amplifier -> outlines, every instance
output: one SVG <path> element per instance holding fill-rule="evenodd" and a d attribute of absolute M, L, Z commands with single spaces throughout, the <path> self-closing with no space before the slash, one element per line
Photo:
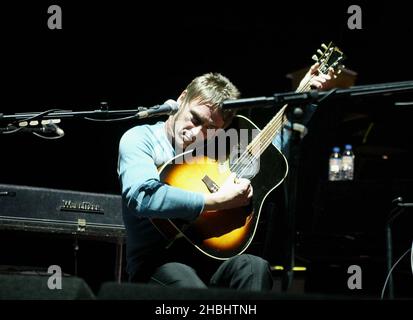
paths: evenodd
<path fill-rule="evenodd" d="M 73 235 L 90 238 L 97 238 L 117 242 L 125 237 L 125 230 L 122 217 L 122 204 L 120 195 L 93 193 L 24 186 L 0 184 L 0 230 L 2 229 Z"/>

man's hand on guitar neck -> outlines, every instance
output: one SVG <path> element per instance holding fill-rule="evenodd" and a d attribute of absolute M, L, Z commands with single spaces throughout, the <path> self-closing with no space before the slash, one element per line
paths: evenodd
<path fill-rule="evenodd" d="M 307 91 L 311 89 L 323 90 L 327 90 L 332 88 L 333 84 L 333 79 L 337 77 L 335 73 L 333 68 L 329 68 L 328 74 L 320 73 L 318 69 L 320 65 L 318 62 L 311 66 L 309 70 L 300 83 L 300 88 L 308 87 L 307 89 L 302 91 Z M 306 84 L 309 80 L 309 85 L 306 86 Z"/>
<path fill-rule="evenodd" d="M 204 211 L 209 211 L 222 210 L 245 206 L 249 204 L 251 200 L 253 193 L 253 189 L 251 185 L 250 180 L 242 178 L 236 179 L 235 173 L 232 173 L 223 185 L 219 189 L 217 192 L 209 194 L 205 194 L 205 202 Z"/>

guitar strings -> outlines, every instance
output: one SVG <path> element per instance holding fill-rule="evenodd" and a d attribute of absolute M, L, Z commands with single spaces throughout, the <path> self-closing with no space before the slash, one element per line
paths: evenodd
<path fill-rule="evenodd" d="M 288 105 L 284 105 L 283 107 L 272 120 L 267 126 L 269 128 L 265 128 L 261 131 L 265 133 L 260 136 L 257 136 L 258 138 L 250 144 L 250 148 L 240 158 L 240 160 L 237 164 L 238 168 L 233 167 L 239 176 L 241 176 L 249 169 L 250 165 L 254 163 L 273 140 L 275 135 L 280 131 L 280 127 L 283 127 L 288 120 L 284 119 L 284 115 L 283 113 L 285 109 Z M 297 92 L 302 92 L 308 89 L 310 82 L 314 76 L 311 76 L 305 85 L 298 89 Z M 248 162 L 245 165 L 244 162 Z"/>
<path fill-rule="evenodd" d="M 283 126 L 289 120 L 284 117 L 284 110 L 288 105 L 286 104 L 277 114 L 271 122 L 266 126 L 270 129 L 265 128 L 261 131 L 265 133 L 261 137 L 257 136 L 257 141 L 253 141 L 251 144 L 251 148 L 256 152 L 257 142 L 263 142 L 264 146 L 261 150 L 262 153 L 271 141 L 272 142 L 275 135 L 281 130 L 282 126 L 280 126 L 281 120 Z M 295 92 L 302 92 L 306 91 L 310 88 L 310 84 L 311 80 L 315 77 L 315 75 L 311 75 L 307 82 L 301 87 L 301 85 Z M 319 65 L 321 66 L 317 69 L 323 74 L 328 73 L 328 69 L 322 71 L 327 65 L 328 59 Z"/>
<path fill-rule="evenodd" d="M 278 127 L 282 127 L 284 125 L 282 117 L 277 117 L 276 121 L 274 121 L 266 132 L 262 135 L 256 141 L 250 145 L 251 147 L 247 149 L 247 150 L 240 158 L 237 164 L 237 169 L 234 165 L 234 170 L 237 174 L 237 176 L 242 177 L 251 167 L 257 161 L 261 155 L 271 143 L 274 137 L 279 132 Z M 279 111 L 283 112 L 285 108 L 284 107 Z"/>
<path fill-rule="evenodd" d="M 273 140 L 274 136 L 280 131 L 280 126 L 281 122 L 283 125 L 289 120 L 283 119 L 284 115 L 283 113 L 285 109 L 288 105 L 286 104 L 277 114 L 270 122 L 270 123 L 261 131 L 265 133 L 257 136 L 251 143 L 248 147 L 247 151 L 242 155 L 232 167 L 234 171 L 242 170 L 236 173 L 240 176 L 253 164 Z M 303 86 L 298 88 L 296 92 L 302 92 L 310 88 L 310 84 L 311 80 L 316 76 L 313 74 Z M 322 63 L 319 68 L 319 72 L 325 65 L 325 63 Z M 244 165 L 245 159 L 247 159 L 247 164 Z"/>
<path fill-rule="evenodd" d="M 230 169 L 233 171 L 237 171 L 243 167 L 243 164 L 246 159 L 255 157 L 258 150 L 261 146 L 271 140 L 272 137 L 279 131 L 278 128 L 283 121 L 283 113 L 287 105 L 284 105 L 281 109 L 277 114 L 264 128 L 259 135 L 257 135 L 247 148 L 247 149 Z M 303 91 L 307 86 L 307 84 L 303 86 Z M 296 91 L 300 92 L 301 87 Z M 237 172 L 239 175 L 243 171 Z M 311 77 L 308 82 L 313 78 Z"/>
<path fill-rule="evenodd" d="M 288 120 L 284 118 L 284 112 L 288 104 L 285 104 L 276 115 L 253 140 L 247 147 L 247 149 L 235 162 L 230 168 L 231 171 L 236 172 L 237 176 L 241 177 L 250 167 L 258 158 L 262 153 L 267 148 L 274 138 L 283 127 Z M 300 86 L 295 92 L 303 92 L 309 89 L 311 80 L 315 77 L 315 75 L 311 75 L 306 83 L 302 87 Z M 326 62 L 323 62 L 318 69 L 321 73 L 321 69 L 325 66 Z M 245 165 L 244 162 L 248 162 Z M 262 134 L 260 133 L 265 132 Z"/>
<path fill-rule="evenodd" d="M 284 110 L 289 105 L 285 105 L 268 125 L 268 128 L 264 128 L 264 133 L 251 143 L 249 150 L 250 156 L 247 151 L 248 158 L 253 159 L 259 157 L 273 140 L 275 135 L 284 127 L 284 124 L 289 121 L 284 116 Z M 297 89 L 297 92 L 301 92 L 305 91 L 310 88 L 310 84 L 311 80 L 316 76 L 312 75 L 305 84 Z M 322 73 L 326 73 L 322 70 L 326 65 L 326 61 L 320 65 L 319 70 Z M 328 71 L 328 69 L 324 71 Z M 244 168 L 244 170 L 248 168 Z"/>
<path fill-rule="evenodd" d="M 250 164 L 251 164 L 255 161 L 254 159 L 259 157 L 260 155 L 268 146 L 273 140 L 274 137 L 279 131 L 281 120 L 283 125 L 289 120 L 285 119 L 281 119 L 284 117 L 284 110 L 288 105 L 286 104 L 277 114 L 266 126 L 260 133 L 264 132 L 264 134 L 260 134 L 256 137 L 254 139 L 249 146 L 248 150 L 238 159 L 235 164 L 231 167 L 234 171 L 240 168 L 244 169 L 239 173 L 239 175 L 247 170 Z M 315 77 L 315 75 L 311 75 L 307 82 L 303 86 L 298 88 L 295 92 L 301 92 L 305 91 L 310 88 L 310 84 L 311 80 Z M 326 61 L 319 66 L 318 70 L 323 73 L 321 69 L 326 66 Z M 249 159 L 247 164 L 243 168 L 243 164 L 240 159 L 244 160 L 245 158 Z M 264 144 L 259 153 L 254 154 L 250 154 L 257 151 L 257 147 L 261 147 L 262 144 Z M 272 131 L 268 130 L 269 127 Z M 234 168 L 238 166 L 237 169 Z"/>

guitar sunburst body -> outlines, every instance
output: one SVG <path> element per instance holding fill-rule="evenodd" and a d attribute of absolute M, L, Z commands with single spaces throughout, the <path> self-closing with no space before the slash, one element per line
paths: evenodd
<path fill-rule="evenodd" d="M 228 210 L 204 212 L 193 222 L 188 224 L 181 221 L 154 219 L 152 221 L 162 234 L 171 239 L 183 236 L 205 254 L 215 259 L 227 259 L 233 256 L 240 254 L 246 250 L 254 237 L 265 198 L 284 180 L 288 170 L 287 162 L 284 156 L 272 143 L 260 156 L 259 161 L 260 168 L 256 171 L 251 181 L 253 189 L 253 200 L 249 206 Z M 220 161 L 202 154 L 195 155 L 190 152 L 186 152 L 175 157 L 160 168 L 160 179 L 169 185 L 196 192 L 209 193 L 214 190 L 211 184 L 220 187 L 231 174 L 230 165 L 230 159 L 226 157 L 225 161 Z M 237 116 L 234 120 L 236 127 L 250 130 L 259 129 L 249 119 L 242 116 Z M 263 165 L 271 164 L 271 168 L 261 169 Z"/>

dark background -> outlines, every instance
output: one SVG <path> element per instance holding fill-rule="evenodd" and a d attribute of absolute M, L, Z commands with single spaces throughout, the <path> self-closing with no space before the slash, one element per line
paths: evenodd
<path fill-rule="evenodd" d="M 181 2 L 177 3 L 112 1 L 105 3 L 52 1 L 44 4 L 29 4 L 1 5 L 2 91 L 0 111 L 6 114 L 41 111 L 53 108 L 77 111 L 97 110 L 101 101 L 108 102 L 111 110 L 133 109 L 139 106 L 149 107 L 171 98 L 175 99 L 194 77 L 206 72 L 220 72 L 230 78 L 246 98 L 293 90 L 286 74 L 311 65 L 311 57 L 322 42 L 334 41 L 347 55 L 346 67 L 358 73 L 356 85 L 409 80 L 413 71 L 411 45 L 413 30 L 408 5 L 402 3 L 359 3 L 362 10 L 362 30 L 350 30 L 347 26 L 349 3 L 319 2 L 315 4 L 289 1 L 256 2 Z M 326 103 L 315 115 L 308 135 L 303 143 L 303 156 L 300 171 L 297 221 L 298 239 L 298 261 L 315 270 L 316 280 L 308 290 L 338 292 L 346 291 L 327 279 L 324 286 L 320 284 L 328 269 L 333 279 L 347 279 L 346 266 L 358 263 L 369 268 L 371 285 L 366 289 L 373 296 L 380 290 L 385 278 L 383 225 L 391 206 L 391 200 L 398 196 L 413 200 L 412 143 L 411 123 L 413 107 L 395 107 L 394 101 L 412 101 L 411 95 Z M 117 150 L 120 137 L 130 127 L 143 123 L 151 123 L 159 119 L 100 124 L 78 119 L 67 119 L 60 125 L 67 135 L 63 139 L 47 141 L 28 134 L 1 136 L 0 183 L 4 183 L 105 193 L 120 193 L 116 172 Z M 352 142 L 356 155 L 356 177 L 354 182 L 331 185 L 326 182 L 328 156 L 332 147 Z M 412 225 L 406 213 L 397 227 L 395 257 L 404 252 L 411 242 Z M 47 29 L 47 7 L 53 4 L 61 5 L 63 15 L 63 30 Z M 277 110 L 254 109 L 248 114 L 261 128 Z M 411 291 L 412 285 L 411 276 L 405 271 L 400 282 L 407 283 Z M 407 257 L 399 270 L 408 270 Z M 278 263 L 280 253 L 274 253 L 271 259 Z M 354 113 L 362 116 L 350 121 Z M 276 244 L 275 251 L 283 251 Z"/>

